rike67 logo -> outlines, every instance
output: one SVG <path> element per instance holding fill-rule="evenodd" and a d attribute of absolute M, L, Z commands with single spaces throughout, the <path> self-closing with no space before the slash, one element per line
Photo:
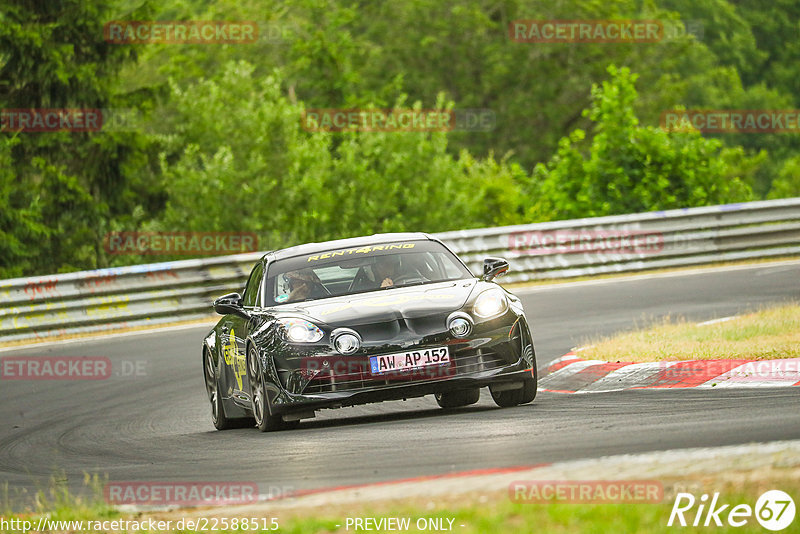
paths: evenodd
<path fill-rule="evenodd" d="M 692 526 L 697 527 L 720 526 L 741 527 L 747 524 L 754 517 L 763 528 L 773 531 L 780 531 L 785 529 L 793 523 L 796 512 L 795 504 L 791 496 L 781 490 L 769 490 L 762 494 L 757 500 L 754 508 L 747 504 L 733 505 L 721 502 L 719 493 L 714 493 L 709 502 L 709 494 L 703 494 L 698 500 L 692 493 L 677 493 L 667 525 L 672 526 Z"/>

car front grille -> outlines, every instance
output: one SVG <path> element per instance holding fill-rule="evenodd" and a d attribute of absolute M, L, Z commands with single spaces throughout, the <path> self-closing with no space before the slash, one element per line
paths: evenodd
<path fill-rule="evenodd" d="M 453 351 L 450 364 L 445 366 L 431 366 L 404 372 L 394 372 L 383 375 L 371 375 L 368 359 L 350 360 L 342 372 L 336 372 L 332 369 L 323 369 L 310 380 L 302 394 L 310 394 L 396 386 L 406 384 L 417 384 L 449 379 L 453 377 L 497 369 L 509 364 L 509 360 L 496 351 L 485 349 L 467 347 Z"/>

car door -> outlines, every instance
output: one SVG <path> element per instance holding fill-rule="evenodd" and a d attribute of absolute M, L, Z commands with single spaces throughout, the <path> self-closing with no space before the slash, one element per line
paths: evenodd
<path fill-rule="evenodd" d="M 253 325 L 252 321 L 243 317 L 231 314 L 226 316 L 222 326 L 223 344 L 223 354 L 226 366 L 230 395 L 235 401 L 249 408 L 250 394 L 246 368 L 246 341 Z M 260 307 L 261 288 L 264 269 L 261 261 L 252 270 L 244 290 L 242 298 L 244 309 L 249 313 Z"/>

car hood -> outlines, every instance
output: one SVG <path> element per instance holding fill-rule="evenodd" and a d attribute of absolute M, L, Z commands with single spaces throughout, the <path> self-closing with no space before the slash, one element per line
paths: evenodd
<path fill-rule="evenodd" d="M 300 314 L 331 325 L 343 324 L 354 325 L 401 318 L 410 319 L 462 309 L 478 281 L 473 279 L 469 279 L 401 288 L 380 290 L 371 292 L 299 303 L 280 307 L 280 314 Z"/>

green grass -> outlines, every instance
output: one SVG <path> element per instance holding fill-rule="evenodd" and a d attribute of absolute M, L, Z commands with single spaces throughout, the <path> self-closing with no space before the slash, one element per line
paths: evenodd
<path fill-rule="evenodd" d="M 249 512 L 247 516 L 278 517 L 279 532 L 300 534 L 356 532 L 352 526 L 345 530 L 346 517 L 410 517 L 412 524 L 411 532 L 418 532 L 414 524 L 418 518 L 454 518 L 453 532 L 466 534 L 492 532 L 515 533 L 545 532 L 550 533 L 639 533 L 698 532 L 745 533 L 766 531 L 751 517 L 745 527 L 668 527 L 667 523 L 672 507 L 673 499 L 670 491 L 662 504 L 529 504 L 512 502 L 504 490 L 482 493 L 424 499 L 420 498 L 363 504 L 342 504 L 313 508 L 271 508 L 266 502 L 260 514 Z M 794 467 L 737 473 L 726 472 L 719 480 L 695 477 L 695 494 L 718 491 L 721 495 L 720 502 L 754 506 L 759 495 L 769 489 L 780 489 L 790 494 L 800 504 L 800 469 Z M 22 516 L 34 520 L 44 513 L 52 520 L 91 520 L 121 518 L 142 520 L 147 514 L 126 515 L 113 510 L 100 499 L 76 499 L 60 489 L 39 501 L 36 509 Z M 160 519 L 170 519 L 174 522 L 185 516 L 197 516 L 198 510 L 151 514 Z M 206 516 L 235 517 L 235 510 L 214 509 L 203 512 Z M 800 516 L 784 533 L 800 532 Z M 662 481 L 666 491 L 673 487 L 668 481 Z M 5 518 L 18 517 L 6 511 Z M 97 484 L 97 479 L 88 479 L 89 484 Z M 695 516 L 692 512 L 686 516 L 690 521 Z M 139 533 L 156 533 L 149 529 Z M 217 530 L 223 533 L 233 532 L 229 530 Z"/>
<path fill-rule="evenodd" d="M 700 325 L 683 319 L 673 320 L 668 317 L 659 324 L 645 329 L 587 341 L 585 349 L 580 352 L 581 358 L 611 361 L 632 361 L 636 362 L 717 359 L 737 359 L 762 360 L 800 357 L 800 305 L 795 303 L 763 309 L 722 322 L 705 325 Z"/>

